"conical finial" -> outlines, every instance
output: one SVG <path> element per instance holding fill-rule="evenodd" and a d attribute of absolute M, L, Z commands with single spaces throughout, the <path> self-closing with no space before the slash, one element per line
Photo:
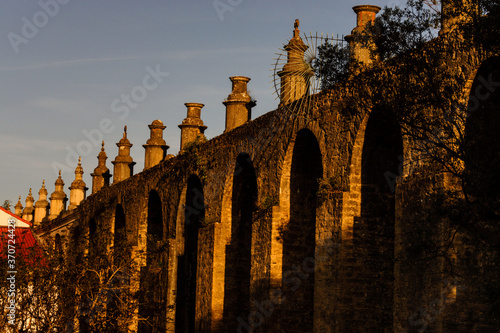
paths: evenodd
<path fill-rule="evenodd" d="M 81 157 L 80 155 L 78 162 L 78 164 L 75 170 L 76 179 L 81 179 L 81 175 L 83 175 L 83 169 L 81 165 Z"/>
<path fill-rule="evenodd" d="M 20 195 L 17 203 L 14 207 L 15 207 L 15 214 L 19 216 L 20 216 L 22 215 L 22 211 L 23 207 L 21 201 L 21 197 Z"/>
<path fill-rule="evenodd" d="M 45 200 L 47 193 L 48 193 L 46 188 L 45 187 L 45 180 L 44 178 L 42 182 L 42 186 L 39 191 L 40 192 L 38 192 L 40 196 L 40 200 Z"/>
<path fill-rule="evenodd" d="M 63 190 L 64 186 L 64 182 L 62 178 L 62 172 L 63 171 L 59 170 L 59 175 L 55 182 L 55 189 L 52 193 L 50 197 L 51 202 L 50 205 L 50 213 L 49 218 L 52 219 L 56 218 L 61 212 L 66 209 L 65 204 L 67 200 L 66 195 Z"/>
<path fill-rule="evenodd" d="M 29 189 L 29 194 L 27 195 L 31 196 L 32 194 L 32 188 Z"/>
<path fill-rule="evenodd" d="M 61 186 L 64 185 L 64 181 L 62 179 L 62 173 L 60 169 L 59 171 L 59 175 L 55 182 L 56 188 L 57 191 L 57 186 Z"/>
<path fill-rule="evenodd" d="M 104 147 L 105 143 L 106 142 L 102 141 L 102 145 L 101 150 L 98 155 L 97 157 L 98 159 L 98 167 L 100 166 L 104 166 L 107 158 L 107 156 L 105 152 L 105 148 Z"/>
<path fill-rule="evenodd" d="M 130 145 L 131 148 L 132 144 L 131 146 L 130 142 L 127 137 L 127 126 L 124 126 L 124 131 L 123 136 L 117 144 L 120 148 L 120 145 Z"/>
<path fill-rule="evenodd" d="M 300 38 L 300 32 L 299 27 L 300 23 L 299 19 L 296 19 L 294 23 L 294 25 L 293 38 L 298 39 L 296 38 Z"/>
<path fill-rule="evenodd" d="M 124 126 L 123 138 L 116 144 L 118 148 L 118 154 L 115 159 L 112 163 L 114 164 L 114 174 L 113 183 L 116 183 L 129 177 L 133 174 L 133 167 L 135 163 L 130 155 L 130 148 L 134 145 L 130 143 L 127 137 L 127 126 Z"/>

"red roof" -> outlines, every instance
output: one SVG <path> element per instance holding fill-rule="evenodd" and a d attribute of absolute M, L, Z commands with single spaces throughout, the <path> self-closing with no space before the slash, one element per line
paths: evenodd
<path fill-rule="evenodd" d="M 13 255 L 16 261 L 22 259 L 30 264 L 34 264 L 38 262 L 46 262 L 41 248 L 38 244 L 31 229 L 31 223 L 17 216 L 4 208 L 0 207 L 0 259 L 4 260 L 14 258 L 12 257 L 8 258 L 8 254 Z M 9 221 L 15 220 L 17 223 L 9 225 L 8 221 Z M 12 253 L 9 253 L 9 248 Z"/>
<path fill-rule="evenodd" d="M 0 207 L 0 227 L 6 227 L 8 224 L 8 220 L 13 218 L 17 220 L 16 227 L 18 226 L 23 227 L 31 227 L 32 225 L 29 221 L 25 220 L 11 212 L 11 211 L 6 209 L 2 207 Z"/>

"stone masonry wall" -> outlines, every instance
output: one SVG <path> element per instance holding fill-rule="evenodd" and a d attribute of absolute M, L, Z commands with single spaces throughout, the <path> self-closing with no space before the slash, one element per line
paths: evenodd
<path fill-rule="evenodd" d="M 372 166 L 363 164 L 366 131 L 371 110 L 352 110 L 353 106 L 344 104 L 342 97 L 348 88 L 340 86 L 332 90 L 321 92 L 307 118 L 295 117 L 277 109 L 210 140 L 185 148 L 183 153 L 89 196 L 79 207 L 78 224 L 87 232 L 89 220 L 94 219 L 103 238 L 113 233 L 115 207 L 119 204 L 123 207 L 126 223 L 127 240 L 137 254 L 146 248 L 148 199 L 150 191 L 155 190 L 161 199 L 166 263 L 166 303 L 175 306 L 179 273 L 179 257 L 185 255 L 186 224 L 190 215 L 203 213 L 198 226 L 195 315 L 183 314 L 198 332 L 251 331 L 272 332 L 385 332 L 418 331 L 423 309 L 439 296 L 443 289 L 442 265 L 438 260 L 427 266 L 418 261 L 426 249 L 415 248 L 414 238 L 419 237 L 430 242 L 439 242 L 440 224 L 427 224 L 425 194 L 443 182 L 423 169 L 420 174 L 413 174 L 406 169 L 412 155 L 411 145 L 405 138 L 401 138 L 401 154 L 407 161 L 395 189 L 380 194 L 377 189 L 367 194 L 376 185 L 362 179 Z M 236 162 L 240 153 L 248 156 L 255 172 L 256 190 L 255 207 L 251 207 L 251 226 L 246 227 L 246 240 L 237 244 L 231 225 L 238 200 L 233 190 L 233 182 L 242 170 Z M 226 294 L 228 264 L 239 250 L 251 256 L 249 292 Z M 449 70 L 461 70 L 466 77 L 474 77 L 477 66 L 489 56 L 471 49 L 467 54 L 457 55 Z M 202 207 L 186 202 L 188 178 L 193 175 L 200 180 L 202 187 Z M 248 303 L 244 313 L 227 315 L 224 302 L 233 304 Z M 431 331 L 440 332 L 443 327 L 437 315 L 435 321 L 425 321 Z M 243 286 L 246 278 L 236 272 L 228 278 Z M 383 126 L 371 134 L 371 140 L 386 133 Z M 168 329 L 176 329 L 172 319 L 179 316 L 170 312 Z M 296 240 L 305 232 L 311 236 L 302 243 Z M 302 147 L 303 139 L 300 133 L 308 133 L 307 145 Z M 380 204 L 391 206 L 380 216 Z M 231 244 L 250 247 L 236 250 Z M 145 264 L 145 259 L 138 254 L 137 260 Z M 308 155 L 315 146 L 318 153 Z M 312 167 L 316 158 L 319 168 Z M 398 166 L 398 160 L 388 162 Z M 377 327 L 378 318 L 384 323 Z M 382 160 L 381 168 L 388 164 Z"/>

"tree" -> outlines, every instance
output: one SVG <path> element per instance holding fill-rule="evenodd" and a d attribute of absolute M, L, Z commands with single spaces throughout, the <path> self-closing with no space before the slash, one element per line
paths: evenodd
<path fill-rule="evenodd" d="M 2 208 L 4 208 L 10 211 L 10 207 L 12 203 L 10 200 L 5 200 L 3 204 L 2 203 Z"/>
<path fill-rule="evenodd" d="M 421 47 L 429 41 L 438 36 L 442 14 L 438 9 L 439 0 L 408 0 L 406 7 L 385 7 L 381 13 L 376 19 L 375 24 L 368 29 L 367 33 L 375 36 L 375 41 L 377 53 L 373 55 L 383 61 Z M 353 64 L 353 59 L 349 59 L 349 44 L 333 44 L 326 42 L 318 47 L 318 55 L 313 64 L 317 77 L 321 80 L 321 89 L 328 89 L 347 78 L 350 68 L 360 66 L 360 64 Z M 488 38 L 485 42 L 491 45 L 498 44 L 498 20 L 500 4 L 494 0 L 485 0 L 479 1 L 479 11 L 472 6 L 466 6 L 460 5 L 462 0 L 447 0 L 452 5 L 457 6 L 469 16 L 473 17 L 472 25 L 474 29 L 468 32 L 464 25 L 460 26 L 465 34 L 473 34 L 477 37 Z M 488 14 L 485 18 L 477 13 Z"/>
<path fill-rule="evenodd" d="M 67 239 L 44 238 L 43 251 L 36 247 L 32 247 L 23 255 L 18 254 L 16 258 L 16 278 L 15 282 L 16 298 L 16 308 L 15 325 L 9 324 L 8 312 L 0 312 L 0 326 L 10 333 L 27 332 L 33 333 L 58 332 L 131 332 L 136 332 L 134 320 L 138 308 L 144 302 L 151 310 L 163 306 L 163 304 L 153 304 L 153 300 L 144 297 L 147 292 L 155 289 L 158 276 L 157 272 L 144 271 L 136 261 L 124 254 L 130 251 L 126 244 L 105 251 L 109 238 L 104 236 L 94 239 L 89 246 L 95 251 L 85 251 L 85 246 L 90 239 L 80 236 Z M 140 317 L 140 321 L 146 323 L 145 327 L 151 327 L 151 332 L 164 332 L 162 328 L 153 326 L 152 318 Z M 3 282 L 0 286 L 0 293 L 7 295 L 8 285 Z M 0 305 L 4 310 L 8 305 L 8 298 L 1 297 Z M 7 259 L 0 262 L 2 271 L 7 272 Z M 141 273 L 144 280 L 139 288 L 138 274 Z M 74 236 L 80 234 L 78 227 L 73 232 Z"/>
<path fill-rule="evenodd" d="M 328 89 L 333 87 L 338 82 L 346 79 L 348 75 L 349 55 L 349 51 L 348 46 L 341 44 L 331 44 L 326 42 L 322 45 L 318 46 L 318 57 L 313 61 L 313 65 L 317 77 L 321 83 L 321 89 Z"/>

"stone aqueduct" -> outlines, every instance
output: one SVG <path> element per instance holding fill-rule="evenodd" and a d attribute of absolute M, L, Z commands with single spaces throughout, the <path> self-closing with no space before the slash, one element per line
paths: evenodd
<path fill-rule="evenodd" d="M 148 236 L 154 236 L 166 245 L 160 257 L 165 264 L 163 298 L 173 309 L 167 328 L 180 332 L 238 330 L 242 332 L 257 330 L 272 332 L 347 332 L 354 326 L 361 332 L 380 332 L 399 331 L 418 321 L 414 313 L 439 296 L 447 284 L 430 273 L 430 269 L 395 260 L 411 240 L 414 227 L 408 220 L 410 201 L 418 199 L 425 189 L 443 186 L 444 180 L 437 175 L 413 174 L 408 166 L 413 158 L 411 143 L 401 135 L 399 124 L 374 108 L 347 112 L 352 106 L 342 103 L 347 87 L 340 85 L 320 93 L 305 117 L 292 114 L 284 109 L 272 111 L 254 120 L 248 120 L 252 102 L 246 93 L 247 77 L 232 77 L 233 90 L 225 102 L 227 115 L 225 133 L 207 141 L 202 140 L 204 127 L 200 117 L 202 104 L 187 103 L 188 116 L 182 124 L 182 152 L 176 156 L 164 156 L 163 126 L 159 120 L 150 125 L 151 138 L 146 145 L 146 165 L 143 171 L 132 175 L 127 134 L 118 144 L 120 152 L 115 161 L 113 184 L 108 185 L 110 176 L 104 151 L 99 155 L 99 167 L 94 171 L 92 193 L 76 207 L 41 225 L 36 232 L 43 237 L 60 233 L 64 227 L 81 238 L 70 237 L 82 251 L 89 251 L 89 244 L 96 235 L 111 234 L 109 248 L 116 242 L 124 242 L 133 248 L 133 253 L 148 252 Z M 462 96 L 465 100 L 477 93 L 481 65 L 496 59 L 488 51 L 471 48 L 455 56 L 446 70 L 461 70 L 468 79 Z M 399 176 L 397 183 L 387 182 L 386 172 Z M 148 257 L 137 254 L 136 258 L 145 265 Z M 428 324 L 443 329 L 440 320 Z M 466 303 L 457 292 L 456 302 Z"/>

